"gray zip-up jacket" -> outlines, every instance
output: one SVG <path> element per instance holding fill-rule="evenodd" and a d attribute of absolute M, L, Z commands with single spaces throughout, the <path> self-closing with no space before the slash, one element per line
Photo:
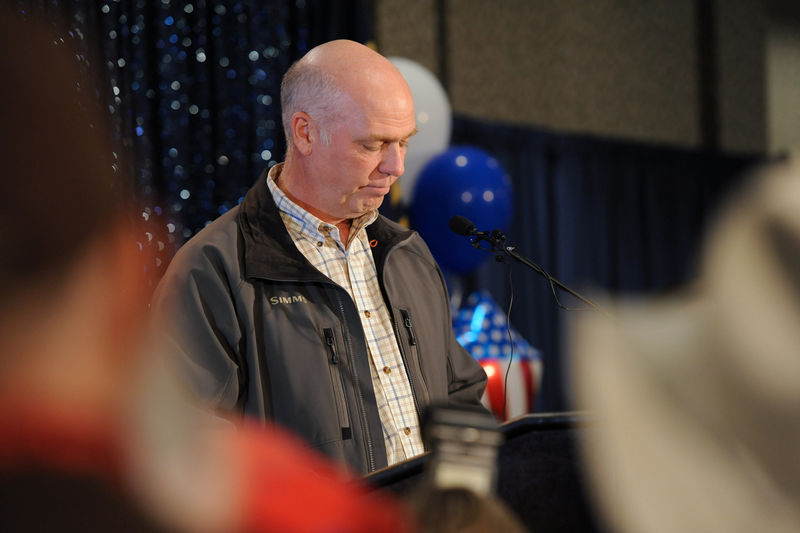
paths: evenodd
<path fill-rule="evenodd" d="M 299 434 L 315 449 L 363 474 L 387 465 L 383 435 L 370 376 L 367 346 L 357 309 L 347 292 L 313 267 L 294 244 L 283 223 L 262 175 L 240 204 L 207 226 L 177 252 L 155 294 L 153 305 L 166 338 L 165 348 L 194 395 L 206 406 L 275 422 Z M 420 236 L 381 216 L 367 228 L 384 298 L 390 313 L 419 413 L 431 404 L 478 405 L 487 380 L 482 367 L 456 342 L 451 325 L 450 306 L 443 275 Z"/>

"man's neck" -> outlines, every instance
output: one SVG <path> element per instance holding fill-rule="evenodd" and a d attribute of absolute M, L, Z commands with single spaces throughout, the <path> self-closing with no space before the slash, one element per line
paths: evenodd
<path fill-rule="evenodd" d="M 291 184 L 294 183 L 286 172 L 286 166 L 282 170 L 276 177 L 274 181 L 278 188 L 294 203 L 327 224 L 335 225 L 338 228 L 341 242 L 346 248 L 349 243 L 350 232 L 352 225 L 352 219 L 336 219 L 312 206 L 298 197 L 293 191 Z"/>
<path fill-rule="evenodd" d="M 339 229 L 339 233 L 342 244 L 347 248 L 349 244 L 350 231 L 352 226 L 352 219 L 347 219 L 336 224 L 337 228 Z"/>

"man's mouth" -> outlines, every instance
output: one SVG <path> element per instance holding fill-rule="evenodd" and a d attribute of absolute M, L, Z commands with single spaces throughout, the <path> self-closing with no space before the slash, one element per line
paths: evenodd
<path fill-rule="evenodd" d="M 367 191 L 373 193 L 383 195 L 387 194 L 389 192 L 391 185 L 370 184 L 364 187 Z"/>

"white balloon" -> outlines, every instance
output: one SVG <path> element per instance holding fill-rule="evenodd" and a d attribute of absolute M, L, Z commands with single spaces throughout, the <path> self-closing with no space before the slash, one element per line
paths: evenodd
<path fill-rule="evenodd" d="M 420 64 L 410 59 L 398 57 L 387 58 L 395 65 L 407 81 L 413 96 L 415 107 L 417 134 L 411 138 L 405 158 L 405 171 L 400 180 L 403 198 L 406 204 L 410 204 L 418 175 L 431 158 L 448 148 L 451 134 L 451 108 L 448 97 L 436 76 Z"/>

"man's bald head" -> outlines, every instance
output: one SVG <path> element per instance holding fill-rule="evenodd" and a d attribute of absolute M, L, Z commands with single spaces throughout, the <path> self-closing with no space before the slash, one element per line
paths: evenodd
<path fill-rule="evenodd" d="M 283 79 L 281 89 L 282 120 L 287 142 L 287 156 L 292 146 L 291 118 L 297 112 L 307 113 L 319 126 L 324 141 L 328 144 L 331 125 L 347 118 L 341 115 L 344 99 L 356 100 L 362 106 L 369 107 L 369 96 L 380 95 L 385 87 L 400 87 L 410 96 L 410 91 L 403 76 L 388 59 L 366 46 L 350 40 L 336 40 L 319 45 L 311 50 L 288 70 Z"/>

